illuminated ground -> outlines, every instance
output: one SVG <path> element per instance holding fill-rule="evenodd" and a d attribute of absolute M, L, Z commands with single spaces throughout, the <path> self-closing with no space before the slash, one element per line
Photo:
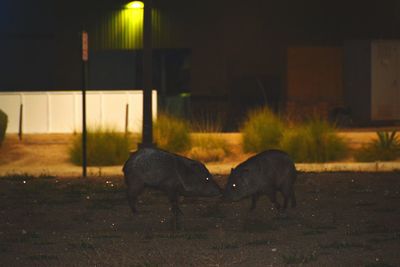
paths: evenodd
<path fill-rule="evenodd" d="M 0 176 L 12 173 L 27 173 L 36 175 L 47 174 L 62 176 L 72 176 L 77 177 L 81 175 L 82 171 L 81 167 L 76 166 L 69 162 L 68 150 L 75 136 L 71 134 L 39 134 L 25 135 L 22 141 L 19 142 L 17 134 L 7 135 L 3 145 L 0 149 Z M 331 163 L 323 165 L 319 164 L 299 164 L 298 169 L 306 171 L 323 171 L 328 170 L 343 171 L 360 170 L 364 171 L 389 170 L 400 170 L 400 159 L 394 162 L 386 163 L 358 163 L 352 162 L 352 158 L 348 158 L 341 162 Z M 224 136 L 230 145 L 232 153 L 221 162 L 217 162 L 206 164 L 213 173 L 225 174 L 229 173 L 230 169 L 249 157 L 251 154 L 243 154 L 241 147 L 241 136 L 237 133 L 225 133 Z M 356 148 L 368 142 L 375 137 L 375 130 L 355 130 L 341 133 L 348 141 L 352 148 Z M 122 175 L 121 166 L 111 166 L 109 167 L 89 167 L 87 172 L 91 175 Z"/>
<path fill-rule="evenodd" d="M 270 203 L 263 197 L 254 213 L 248 215 L 249 199 L 236 203 L 219 203 L 217 199 L 182 199 L 181 206 L 184 216 L 181 223 L 184 229 L 175 232 L 171 230 L 169 209 L 165 196 L 151 190 L 142 195 L 138 207 L 140 214 L 135 217 L 131 214 L 125 199 L 124 185 L 120 176 L 82 179 L 59 177 L 32 178 L 24 176 L 4 177 L 0 178 L 0 266 L 284 266 L 288 264 L 314 266 L 400 266 L 400 172 L 382 173 L 300 173 L 296 189 L 299 207 L 289 210 L 286 216 L 277 216 L 270 208 Z M 219 183 L 224 184 L 226 177 L 218 177 Z"/>

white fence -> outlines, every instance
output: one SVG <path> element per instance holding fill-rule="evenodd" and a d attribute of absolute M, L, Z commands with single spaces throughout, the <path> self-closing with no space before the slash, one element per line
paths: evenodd
<path fill-rule="evenodd" d="M 19 133 L 20 115 L 22 118 L 22 133 L 67 133 L 80 132 L 82 128 L 82 95 L 80 91 L 59 91 L 57 92 L 0 92 L 0 109 L 4 111 L 8 116 L 8 122 L 7 133 Z M 142 91 L 135 91 L 88 91 L 86 94 L 86 107 L 87 123 L 88 127 L 111 127 L 123 133 L 127 124 L 129 132 L 141 132 L 142 128 L 142 114 L 143 108 L 142 103 L 143 98 Z M 152 103 L 153 117 L 157 116 L 157 91 L 152 91 Z M 22 104 L 22 114 L 20 114 L 20 108 Z"/>

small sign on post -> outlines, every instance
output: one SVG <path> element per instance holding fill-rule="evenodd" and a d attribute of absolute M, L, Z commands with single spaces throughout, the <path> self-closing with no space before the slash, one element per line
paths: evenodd
<path fill-rule="evenodd" d="M 82 34 L 82 60 L 84 61 L 88 61 L 88 33 L 85 31 L 83 31 Z"/>

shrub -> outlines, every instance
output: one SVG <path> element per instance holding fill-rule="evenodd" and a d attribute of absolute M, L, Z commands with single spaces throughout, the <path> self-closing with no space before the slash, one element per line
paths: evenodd
<path fill-rule="evenodd" d="M 182 119 L 163 113 L 158 115 L 153 127 L 154 133 L 154 138 L 156 143 L 158 147 L 172 152 L 181 152 L 187 150 L 190 146 L 189 124 Z"/>
<path fill-rule="evenodd" d="M 306 161 L 304 160 L 308 157 L 308 153 L 307 142 L 304 141 L 307 136 L 306 129 L 307 128 L 299 126 L 291 129 L 286 130 L 283 135 L 280 145 L 280 148 L 285 151 L 291 156 L 294 161 L 299 162 Z"/>
<path fill-rule="evenodd" d="M 223 114 L 221 113 L 216 113 L 208 112 L 204 111 L 198 115 L 193 119 L 195 120 L 191 122 L 191 129 L 193 132 L 208 133 L 212 132 L 216 133 L 218 132 L 222 132 L 223 126 Z"/>
<path fill-rule="evenodd" d="M 348 148 L 343 138 L 339 137 L 336 133 L 336 128 L 325 120 L 319 119 L 312 119 L 304 124 L 293 128 L 285 132 L 280 145 L 281 149 L 289 153 L 295 162 L 323 162 L 339 160 L 346 156 Z"/>
<path fill-rule="evenodd" d="M 106 166 L 123 164 L 128 157 L 133 143 L 133 138 L 123 133 L 119 133 L 110 128 L 105 128 L 97 127 L 87 129 L 87 166 Z M 78 134 L 69 152 L 71 161 L 75 164 L 82 165 L 82 134 Z"/>
<path fill-rule="evenodd" d="M 188 157 L 204 162 L 219 161 L 226 157 L 230 153 L 229 148 L 227 141 L 223 139 L 220 135 L 216 134 L 204 133 L 198 134 L 192 134 L 191 143 L 192 147 L 187 154 Z"/>
<path fill-rule="evenodd" d="M 5 138 L 5 135 L 7 127 L 8 122 L 8 118 L 7 114 L 0 109 L 0 148 Z"/>
<path fill-rule="evenodd" d="M 388 161 L 393 160 L 400 156 L 400 142 L 397 135 L 396 136 L 397 131 L 392 131 L 391 133 L 387 132 L 377 132 L 377 139 L 372 141 L 368 144 L 364 146 L 354 154 L 356 160 L 359 161 L 369 162 L 374 161 Z"/>
<path fill-rule="evenodd" d="M 248 113 L 247 118 L 242 127 L 241 130 L 243 137 L 243 150 L 246 152 L 260 152 L 264 150 L 278 147 L 283 133 L 283 124 L 279 118 L 271 111 L 266 107 L 254 110 Z"/>

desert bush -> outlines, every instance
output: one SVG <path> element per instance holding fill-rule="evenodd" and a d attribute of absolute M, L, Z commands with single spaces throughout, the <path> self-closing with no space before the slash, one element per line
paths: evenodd
<path fill-rule="evenodd" d="M 133 137 L 122 133 L 117 132 L 111 128 L 93 127 L 95 128 L 88 128 L 87 133 L 87 166 L 107 166 L 123 164 L 128 157 L 133 145 Z M 73 142 L 69 152 L 71 161 L 75 164 L 82 165 L 82 134 L 78 134 Z"/>
<path fill-rule="evenodd" d="M 0 148 L 5 138 L 5 135 L 7 127 L 8 122 L 8 118 L 7 114 L 0 109 Z"/>
<path fill-rule="evenodd" d="M 153 131 L 156 144 L 159 148 L 164 149 L 168 151 L 175 152 L 181 152 L 189 149 L 190 145 L 190 137 L 189 133 L 190 129 L 189 124 L 184 120 L 177 117 L 172 116 L 165 113 L 158 114 L 157 120 L 154 123 Z"/>
<path fill-rule="evenodd" d="M 209 111 L 203 111 L 203 112 L 199 114 L 194 118 L 192 118 L 191 124 L 191 128 L 192 132 L 209 133 L 213 132 L 214 133 L 222 132 L 223 126 L 223 117 L 224 117 L 222 113 L 217 113 L 215 114 Z"/>
<path fill-rule="evenodd" d="M 280 145 L 280 148 L 290 154 L 293 159 L 297 162 L 323 162 L 339 160 L 345 157 L 348 151 L 348 147 L 344 139 L 336 134 L 336 129 L 333 125 L 322 119 L 311 119 L 303 124 L 292 128 L 284 132 Z"/>
<path fill-rule="evenodd" d="M 271 110 L 266 107 L 264 107 L 249 112 L 246 120 L 241 128 L 241 130 L 243 137 L 243 150 L 246 152 L 260 152 L 264 150 L 274 148 L 278 148 L 283 132 L 283 124 L 279 117 L 274 114 Z"/>
<path fill-rule="evenodd" d="M 397 131 L 387 132 L 383 132 L 379 131 L 375 134 L 377 134 L 377 139 L 373 140 L 362 148 L 355 152 L 354 156 L 357 161 L 365 162 L 378 161 L 388 161 L 393 160 L 400 157 L 400 142 L 397 135 Z"/>
<path fill-rule="evenodd" d="M 220 161 L 230 153 L 229 146 L 226 140 L 220 135 L 216 134 L 204 133 L 198 134 L 192 134 L 191 139 L 191 149 L 187 152 L 187 156 L 194 159 L 204 162 Z"/>

